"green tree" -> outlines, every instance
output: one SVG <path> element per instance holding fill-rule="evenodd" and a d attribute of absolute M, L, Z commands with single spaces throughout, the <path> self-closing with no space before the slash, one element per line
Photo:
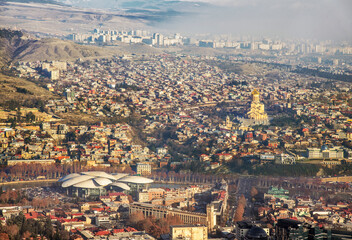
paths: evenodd
<path fill-rule="evenodd" d="M 69 132 L 67 132 L 65 138 L 65 142 L 73 141 L 75 142 L 77 138 L 76 133 L 73 131 Z"/>
<path fill-rule="evenodd" d="M 26 122 L 34 122 L 35 120 L 35 116 L 32 112 L 28 112 L 30 113 L 27 113 L 25 119 L 26 117 Z"/>
<path fill-rule="evenodd" d="M 20 106 L 17 108 L 16 117 L 17 122 L 21 122 L 21 117 L 22 115 L 20 110 Z"/>
<path fill-rule="evenodd" d="M 82 144 L 86 144 L 86 143 L 91 141 L 93 139 L 94 135 L 91 133 L 85 132 L 85 133 L 79 136 L 78 137 L 78 142 Z"/>
<path fill-rule="evenodd" d="M 14 100 L 9 100 L 11 101 L 7 101 L 5 105 L 6 105 L 6 109 L 12 111 L 16 110 L 20 105 L 20 104 L 19 102 Z"/>

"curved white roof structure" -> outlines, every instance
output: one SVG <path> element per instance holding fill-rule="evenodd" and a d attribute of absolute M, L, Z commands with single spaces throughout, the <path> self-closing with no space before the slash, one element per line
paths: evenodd
<path fill-rule="evenodd" d="M 64 181 L 63 180 L 62 187 L 68 187 L 72 185 L 74 185 L 78 183 L 83 182 L 87 180 L 95 178 L 93 177 L 95 176 L 79 175 L 81 176 L 74 177 Z"/>
<path fill-rule="evenodd" d="M 59 180 L 57 181 L 62 182 L 75 177 L 80 176 L 80 174 L 76 173 L 71 173 L 73 174 L 66 175 L 66 176 L 59 179 Z"/>
<path fill-rule="evenodd" d="M 127 184 L 120 182 L 115 182 L 110 185 L 115 186 L 116 186 L 121 188 L 125 190 L 130 190 L 130 188 Z"/>
<path fill-rule="evenodd" d="M 94 181 L 101 186 L 106 186 L 114 182 L 110 180 L 111 179 L 100 177 L 97 178 L 94 178 Z"/>
<path fill-rule="evenodd" d="M 130 187 L 125 183 L 145 184 L 154 182 L 153 180 L 148 178 L 137 176 L 130 176 L 127 174 L 122 173 L 110 174 L 100 171 L 92 171 L 90 172 L 72 173 L 58 180 L 60 182 L 62 182 L 62 187 L 66 188 L 71 186 L 81 188 L 101 188 L 110 185 L 119 187 L 125 190 L 130 190 Z"/>
<path fill-rule="evenodd" d="M 153 181 L 153 180 L 148 178 L 137 176 L 126 176 L 124 177 L 119 179 L 119 182 L 134 183 L 145 184 L 154 182 Z"/>
<path fill-rule="evenodd" d="M 97 177 L 106 178 L 114 180 L 116 179 L 113 175 L 100 171 L 92 171 L 88 172 L 81 172 L 81 174 L 86 175 Z"/>
<path fill-rule="evenodd" d="M 81 182 L 78 183 L 73 185 L 74 187 L 83 188 L 100 188 L 104 187 L 102 186 L 97 183 L 92 179 L 91 179 Z"/>
<path fill-rule="evenodd" d="M 128 174 L 122 173 L 113 173 L 112 175 L 114 176 L 116 180 L 117 180 L 123 177 L 128 176 Z"/>

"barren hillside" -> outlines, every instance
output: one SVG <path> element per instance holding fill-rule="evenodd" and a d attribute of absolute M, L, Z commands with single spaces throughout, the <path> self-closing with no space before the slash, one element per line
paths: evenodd
<path fill-rule="evenodd" d="M 132 45 L 121 43 L 115 46 L 106 46 L 102 47 L 96 46 L 90 46 L 77 44 L 71 41 L 67 41 L 54 38 L 42 39 L 34 39 L 22 34 L 21 32 L 2 29 L 0 32 L 0 58 L 1 66 L 10 62 L 14 62 L 21 61 L 30 62 L 50 60 L 71 61 L 81 58 L 83 59 L 88 58 L 97 58 L 119 56 L 126 54 L 159 54 L 163 51 L 143 44 L 134 44 Z"/>

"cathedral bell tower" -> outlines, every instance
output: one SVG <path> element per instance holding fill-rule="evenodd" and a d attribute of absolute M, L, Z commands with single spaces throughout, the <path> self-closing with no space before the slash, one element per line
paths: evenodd
<path fill-rule="evenodd" d="M 254 124 L 266 124 L 268 121 L 268 117 L 264 109 L 264 104 L 260 102 L 260 94 L 255 88 L 251 94 L 252 96 L 252 100 L 250 109 L 247 115 L 248 118 L 253 120 L 254 122 Z"/>
<path fill-rule="evenodd" d="M 254 89 L 251 94 L 252 94 L 252 102 L 260 103 L 258 102 L 260 102 L 259 98 L 260 96 L 259 92 L 255 89 Z"/>

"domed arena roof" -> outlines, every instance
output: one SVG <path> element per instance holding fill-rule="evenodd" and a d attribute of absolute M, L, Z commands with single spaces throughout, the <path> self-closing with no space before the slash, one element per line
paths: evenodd
<path fill-rule="evenodd" d="M 137 183 L 144 184 L 151 183 L 154 181 L 148 178 L 137 176 L 126 176 L 122 178 L 121 178 L 117 181 L 121 182 L 132 183 Z"/>
<path fill-rule="evenodd" d="M 254 226 L 247 232 L 246 237 L 248 239 L 265 239 L 267 238 L 267 234 L 264 230 L 264 229 L 261 228 L 256 226 Z"/>
<path fill-rule="evenodd" d="M 137 176 L 130 176 L 127 174 L 120 173 L 114 174 L 110 174 L 105 172 L 99 171 L 92 171 L 88 172 L 85 172 L 69 174 L 70 175 L 65 176 L 57 181 L 62 182 L 62 187 L 66 188 L 71 186 L 81 188 L 101 188 L 110 185 L 119 187 L 125 190 L 130 190 L 130 187 L 125 183 L 145 184 L 154 182 L 153 180 L 148 178 Z"/>

